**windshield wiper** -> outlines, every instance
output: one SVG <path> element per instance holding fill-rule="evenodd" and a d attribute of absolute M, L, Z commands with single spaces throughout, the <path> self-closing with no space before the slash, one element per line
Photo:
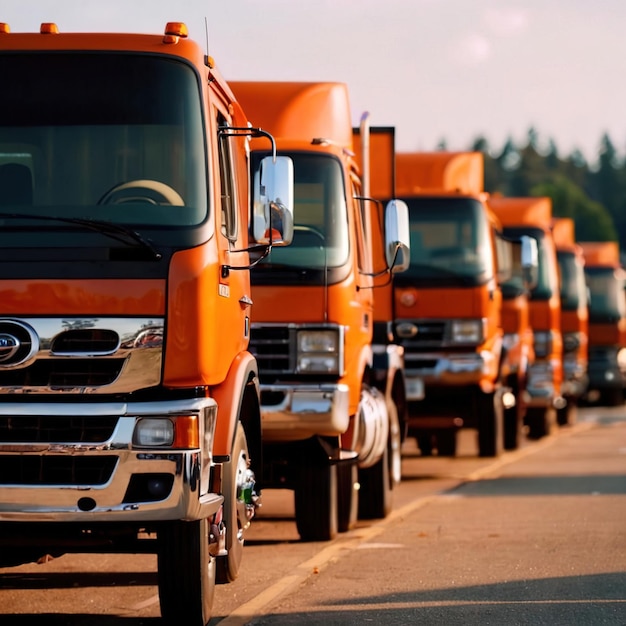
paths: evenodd
<path fill-rule="evenodd" d="M 131 245 L 127 238 L 150 251 L 156 261 L 162 258 L 161 253 L 146 239 L 137 231 L 129 227 L 116 223 L 104 220 L 98 220 L 90 218 L 80 218 L 40 215 L 41 214 L 30 214 L 10 213 L 0 212 L 0 218 L 13 219 L 26 219 L 52 221 L 79 225 L 103 234 L 126 245 Z"/>

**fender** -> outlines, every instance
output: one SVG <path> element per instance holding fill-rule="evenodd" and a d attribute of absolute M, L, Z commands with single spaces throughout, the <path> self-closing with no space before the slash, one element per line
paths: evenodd
<path fill-rule="evenodd" d="M 218 403 L 218 413 L 215 433 L 213 457 L 227 457 L 231 454 L 236 425 L 240 417 L 243 400 L 245 396 L 247 386 L 251 383 L 254 385 L 256 397 L 259 398 L 258 370 L 256 360 L 250 352 L 246 351 L 238 354 L 233 361 L 225 379 L 220 385 L 210 388 L 210 394 Z M 260 426 L 260 411 L 258 411 L 259 402 L 257 402 L 257 415 L 250 416 L 251 420 L 256 421 Z"/>

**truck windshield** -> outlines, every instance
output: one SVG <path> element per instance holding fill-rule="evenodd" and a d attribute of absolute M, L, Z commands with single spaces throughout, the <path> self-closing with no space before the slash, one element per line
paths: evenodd
<path fill-rule="evenodd" d="M 411 256 L 410 268 L 402 274 L 397 276 L 398 284 L 422 282 L 473 284 L 480 284 L 494 277 L 494 261 L 487 218 L 482 205 L 476 200 L 469 198 L 431 197 L 416 198 L 404 198 L 409 207 Z"/>
<path fill-rule="evenodd" d="M 562 309 L 572 311 L 577 310 L 579 307 L 586 306 L 587 296 L 584 272 L 582 264 L 578 261 L 576 256 L 573 252 L 565 251 L 558 251 L 557 255 L 560 277 L 560 289 L 561 305 Z"/>
<path fill-rule="evenodd" d="M 348 227 L 345 189 L 342 171 L 339 161 L 330 156 L 294 152 L 287 155 L 293 159 L 294 169 L 294 234 L 292 244 L 286 247 L 274 247 L 269 255 L 258 267 L 275 268 L 300 268 L 318 270 L 341 267 L 347 262 L 349 250 Z M 261 155 L 255 155 L 255 167 L 258 167 Z"/>
<path fill-rule="evenodd" d="M 5 53 L 0 55 L 0 207 L 2 213 L 103 220 L 125 224 L 159 226 L 182 226 L 201 223 L 207 216 L 206 161 L 199 80 L 193 69 L 184 63 L 164 57 L 142 54 L 101 52 L 23 53 Z"/>
<path fill-rule="evenodd" d="M 619 272 L 609 267 L 585 267 L 586 282 L 590 292 L 589 319 L 593 322 L 611 322 L 618 321 L 626 316 L 626 303 L 624 291 L 624 281 Z"/>

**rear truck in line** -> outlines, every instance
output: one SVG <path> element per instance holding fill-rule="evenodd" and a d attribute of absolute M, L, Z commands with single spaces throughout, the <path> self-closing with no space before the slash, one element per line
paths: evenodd
<path fill-rule="evenodd" d="M 587 398 L 588 402 L 611 406 L 617 406 L 623 404 L 623 392 L 626 385 L 626 305 L 624 291 L 626 274 L 620 263 L 619 244 L 614 241 L 591 242 L 581 241 L 585 264 L 584 268 L 586 284 L 589 291 L 589 312 L 588 385 Z"/>
<path fill-rule="evenodd" d="M 404 370 L 404 350 L 395 339 L 393 331 L 394 311 L 393 278 L 384 267 L 374 267 L 374 318 L 372 348 L 373 356 L 371 371 L 373 384 L 384 394 L 388 412 L 390 433 L 388 440 L 387 461 L 389 476 L 385 477 L 381 471 L 363 470 L 359 473 L 360 490 L 369 493 L 382 487 L 386 489 L 387 498 L 360 498 L 359 517 L 384 517 L 391 508 L 392 489 L 401 481 L 401 447 L 405 439 L 408 425 L 408 408 Z M 379 225 L 372 229 L 373 258 L 381 265 L 384 261 L 384 227 L 382 223 L 384 200 L 395 198 L 395 128 L 387 126 L 369 126 L 368 117 L 364 114 L 360 126 L 353 129 L 354 152 L 362 173 L 363 195 L 369 201 L 375 203 L 373 218 Z M 369 154 L 369 164 L 361 163 Z M 361 137 L 365 137 L 366 145 L 362 144 Z M 375 510 L 371 507 L 373 503 L 378 503 Z"/>
<path fill-rule="evenodd" d="M 506 385 L 516 400 L 504 409 L 504 449 L 513 450 L 519 447 L 523 435 L 528 396 L 527 388 L 529 368 L 534 361 L 534 340 L 532 328 L 530 324 L 530 292 L 537 280 L 538 262 L 538 251 L 536 239 L 523 235 L 521 237 L 508 240 L 511 247 L 512 263 L 511 276 L 501 283 L 502 297 L 502 324 L 504 333 L 503 344 L 502 374 Z M 499 202 L 500 197 L 491 197 L 489 201 L 491 208 Z"/>
<path fill-rule="evenodd" d="M 527 435 L 530 439 L 539 439 L 553 430 L 557 422 L 556 411 L 565 407 L 566 402 L 562 394 L 563 367 L 562 363 L 561 308 L 557 256 L 552 229 L 552 204 L 549 197 L 507 197 L 492 205 L 502 224 L 504 235 L 510 238 L 525 235 L 536 239 L 538 247 L 538 279 L 530 295 L 530 322 L 533 330 L 535 359 L 528 372 L 526 421 Z"/>
<path fill-rule="evenodd" d="M 364 200 L 363 177 L 353 151 L 353 133 L 347 85 L 336 82 L 232 82 L 234 92 L 255 123 L 274 134 L 279 152 L 294 161 L 294 238 L 290 248 L 277 249 L 260 261 L 253 275 L 254 314 L 250 346 L 258 361 L 261 389 L 263 472 L 258 476 L 261 487 L 293 489 L 297 530 L 302 540 L 327 540 L 352 527 L 360 513 L 365 517 L 386 515 L 389 508 L 389 439 L 394 433 L 386 400 L 373 378 L 374 272 L 383 264 L 385 274 L 402 270 L 408 262 L 407 209 L 393 201 L 385 208 L 384 259 L 373 259 L 372 236 L 380 222 L 372 218 L 371 203 Z M 251 157 L 256 164 L 267 152 L 253 140 Z"/>
<path fill-rule="evenodd" d="M 408 436 L 415 437 L 422 454 L 456 455 L 456 432 L 463 427 L 477 430 L 479 456 L 499 456 L 504 446 L 504 407 L 515 399 L 503 383 L 502 365 L 503 359 L 502 296 L 500 284 L 510 272 L 508 248 L 499 237 L 500 224 L 487 204 L 488 195 L 483 192 L 483 155 L 478 152 L 417 152 L 396 154 L 396 195 L 409 206 L 411 253 L 410 270 L 394 277 L 395 319 L 394 333 L 405 352 L 405 373 L 409 406 Z"/>
<path fill-rule="evenodd" d="M 4 566 L 68 552 L 157 553 L 160 612 L 169 621 L 202 626 L 210 621 L 215 582 L 231 582 L 240 570 L 245 531 L 257 506 L 254 475 L 261 461 L 259 380 L 256 361 L 248 349 L 251 309 L 249 241 L 249 137 L 270 135 L 252 127 L 211 58 L 190 38 L 184 23 L 170 22 L 162 34 L 62 33 L 54 23 L 42 23 L 38 33 L 12 33 L 8 24 L 0 24 L 0 226 L 0 559 Z M 272 243 L 289 243 L 293 188 L 292 165 L 286 157 L 263 160 L 263 179 L 255 190 L 256 228 L 262 240 L 270 211 L 283 218 Z"/>
<path fill-rule="evenodd" d="M 576 423 L 577 407 L 586 393 L 588 384 L 588 330 L 589 324 L 588 301 L 589 300 L 584 271 L 584 256 L 581 246 L 576 243 L 574 219 L 566 217 L 553 218 L 552 229 L 556 247 L 559 276 L 561 307 L 561 327 L 563 347 L 563 373 L 562 394 L 566 404 L 557 410 L 557 423 L 561 426 Z"/>

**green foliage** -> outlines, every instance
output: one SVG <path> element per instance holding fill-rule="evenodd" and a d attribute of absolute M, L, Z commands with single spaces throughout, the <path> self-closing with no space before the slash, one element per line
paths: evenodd
<path fill-rule="evenodd" d="M 577 239 L 590 241 L 619 240 L 621 249 L 626 250 L 626 163 L 620 159 L 608 134 L 602 138 L 596 166 L 590 166 L 580 151 L 576 150 L 563 159 L 559 154 L 555 142 L 551 139 L 545 142 L 546 148 L 542 150 L 539 136 L 534 128 L 529 128 L 526 145 L 517 145 L 512 138 L 508 138 L 500 152 L 495 154 L 484 137 L 477 137 L 470 149 L 483 152 L 485 159 L 485 190 L 511 197 L 546 196 L 552 198 L 554 215 L 572 217 L 575 222 Z"/>

